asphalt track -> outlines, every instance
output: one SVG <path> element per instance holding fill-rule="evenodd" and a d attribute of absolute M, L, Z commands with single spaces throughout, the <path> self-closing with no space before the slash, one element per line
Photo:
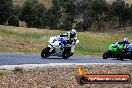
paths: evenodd
<path fill-rule="evenodd" d="M 30 64 L 40 64 L 55 63 L 130 63 L 128 64 L 132 63 L 132 60 L 126 59 L 122 60 L 124 61 L 113 59 L 115 58 L 103 59 L 101 58 L 103 57 L 99 57 L 83 56 L 73 56 L 68 59 L 63 59 L 60 57 L 56 57 L 52 56 L 46 59 L 45 58 L 41 58 L 40 55 L 34 54 L 23 54 L 7 53 L 0 53 L 0 65 L 15 65 Z"/>

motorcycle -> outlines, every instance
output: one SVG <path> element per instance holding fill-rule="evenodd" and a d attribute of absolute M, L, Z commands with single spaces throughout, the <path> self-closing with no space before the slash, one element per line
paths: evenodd
<path fill-rule="evenodd" d="M 106 51 L 103 55 L 103 59 L 112 58 L 116 58 L 122 60 L 123 60 L 123 56 L 124 50 L 123 51 L 124 45 L 122 44 L 117 44 L 115 47 L 115 44 L 110 44 L 109 49 L 108 47 L 108 51 Z"/>
<path fill-rule="evenodd" d="M 71 50 L 73 46 L 75 46 L 78 42 L 79 44 L 79 40 L 76 40 L 72 42 L 72 44 L 67 43 L 68 40 L 64 37 L 56 36 L 52 37 L 50 37 L 49 42 L 48 40 L 49 44 L 49 45 L 45 48 L 42 50 L 41 55 L 42 58 L 48 58 L 50 56 L 57 56 L 65 58 L 63 59 L 68 59 L 69 57 L 73 55 L 72 53 L 71 55 Z"/>

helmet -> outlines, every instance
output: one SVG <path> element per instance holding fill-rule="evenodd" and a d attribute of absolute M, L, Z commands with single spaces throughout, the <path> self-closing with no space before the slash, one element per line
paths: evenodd
<path fill-rule="evenodd" d="M 124 38 L 124 40 L 123 41 L 127 43 L 128 42 L 128 38 Z"/>
<path fill-rule="evenodd" d="M 70 38 L 74 38 L 76 34 L 76 30 L 74 29 L 73 28 L 70 32 Z"/>

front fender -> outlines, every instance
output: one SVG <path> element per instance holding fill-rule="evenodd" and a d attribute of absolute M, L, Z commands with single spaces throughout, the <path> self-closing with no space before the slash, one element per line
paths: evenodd
<path fill-rule="evenodd" d="M 53 42 L 55 43 L 49 43 L 54 47 L 59 47 L 60 46 L 60 42 L 58 41 Z"/>
<path fill-rule="evenodd" d="M 48 46 L 48 47 L 53 48 L 53 46 L 49 45 Z"/>

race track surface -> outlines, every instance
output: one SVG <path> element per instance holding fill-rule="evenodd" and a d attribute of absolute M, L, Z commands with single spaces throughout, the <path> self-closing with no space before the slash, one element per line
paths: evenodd
<path fill-rule="evenodd" d="M 126 59 L 122 60 L 124 61 L 120 60 L 116 60 L 115 58 L 103 59 L 101 58 L 103 57 L 98 57 L 82 56 L 73 56 L 68 59 L 63 59 L 60 57 L 56 57 L 52 56 L 46 59 L 45 58 L 41 58 L 40 55 L 34 54 L 22 54 L 6 53 L 0 53 L 0 65 L 14 65 L 29 64 L 40 64 L 55 63 L 130 63 L 128 64 L 132 63 L 132 60 Z"/>

